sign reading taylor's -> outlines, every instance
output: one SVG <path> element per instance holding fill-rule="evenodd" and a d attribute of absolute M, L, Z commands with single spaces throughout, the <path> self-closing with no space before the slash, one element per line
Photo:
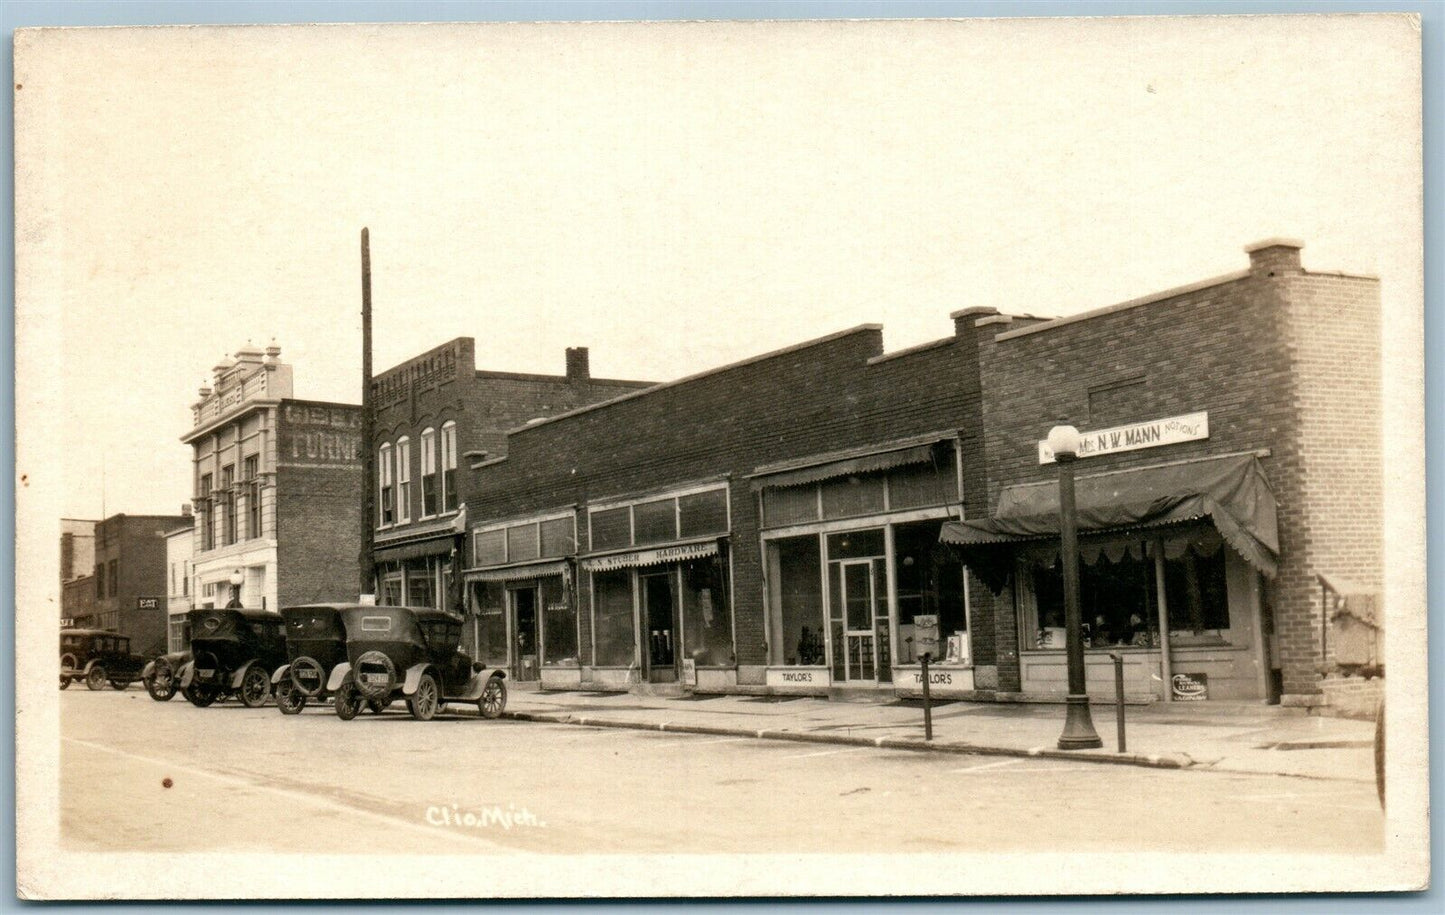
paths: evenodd
<path fill-rule="evenodd" d="M 1079 459 L 1110 453 L 1130 451 L 1209 438 L 1208 411 L 1195 413 L 1153 420 L 1099 430 L 1080 433 Z M 1054 462 L 1054 456 L 1046 441 L 1038 441 L 1039 463 L 1045 464 Z"/>

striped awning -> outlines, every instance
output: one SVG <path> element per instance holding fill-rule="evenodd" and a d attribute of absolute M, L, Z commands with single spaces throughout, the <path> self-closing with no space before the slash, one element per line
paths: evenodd
<path fill-rule="evenodd" d="M 555 561 L 537 562 L 504 567 L 464 570 L 463 575 L 465 581 L 472 582 L 491 582 L 515 580 L 530 580 L 566 574 L 568 563 L 564 560 Z"/>
<path fill-rule="evenodd" d="M 638 550 L 589 558 L 582 561 L 583 568 L 588 571 L 604 571 L 677 562 L 717 555 L 719 551 L 719 544 L 716 539 L 703 542 L 663 547 L 647 550 Z"/>
<path fill-rule="evenodd" d="M 840 477 L 857 475 L 911 465 L 930 464 L 935 461 L 935 441 L 878 449 L 868 453 L 840 456 L 834 459 L 812 462 L 806 466 L 780 467 L 776 469 L 761 468 L 753 475 L 752 486 L 754 490 L 800 486 Z"/>

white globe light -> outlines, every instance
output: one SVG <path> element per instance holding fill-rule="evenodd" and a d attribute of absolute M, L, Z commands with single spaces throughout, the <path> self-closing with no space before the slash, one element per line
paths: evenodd
<path fill-rule="evenodd" d="M 1073 425 L 1060 425 L 1052 428 L 1047 437 L 1047 445 L 1057 459 L 1060 455 L 1077 457 L 1080 441 L 1080 433 Z"/>
<path fill-rule="evenodd" d="M 244 579 L 243 573 L 239 570 L 234 570 L 229 579 L 230 584 L 235 587 L 239 587 L 243 583 Z"/>

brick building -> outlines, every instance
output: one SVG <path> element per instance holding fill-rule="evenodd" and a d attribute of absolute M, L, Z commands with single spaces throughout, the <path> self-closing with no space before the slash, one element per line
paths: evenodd
<path fill-rule="evenodd" d="M 525 423 L 637 390 L 651 383 L 591 378 L 587 348 L 567 349 L 565 376 L 476 370 L 474 339 L 459 337 L 377 375 L 373 380 L 375 418 L 377 511 L 373 558 L 376 589 L 380 603 L 419 606 L 457 606 L 453 570 L 465 547 L 464 536 L 469 477 L 459 471 L 463 463 L 482 462 L 507 453 L 507 431 Z"/>
<path fill-rule="evenodd" d="M 61 519 L 60 558 L 60 578 L 61 588 L 60 617 L 62 627 L 88 625 L 94 610 L 96 588 L 93 577 L 95 561 L 95 533 L 96 521 L 80 519 Z"/>
<path fill-rule="evenodd" d="M 189 644 L 189 628 L 186 614 L 194 607 L 191 586 L 195 536 L 193 516 L 182 526 L 174 528 L 166 534 L 167 606 L 168 621 L 167 650 L 173 652 L 186 650 Z"/>
<path fill-rule="evenodd" d="M 75 619 L 77 627 L 108 629 L 130 638 L 133 653 L 150 655 L 163 651 L 166 644 L 166 533 L 189 519 L 185 515 L 168 516 L 116 514 L 95 524 L 94 581 L 94 608 L 89 619 Z"/>
<path fill-rule="evenodd" d="M 274 345 L 264 350 L 249 346 L 214 367 L 214 384 L 200 389 L 200 398 L 193 406 L 193 427 L 181 439 L 192 448 L 195 516 L 190 592 L 195 607 L 224 606 L 236 599 L 249 608 L 271 608 L 324 600 L 354 600 L 358 590 L 362 470 L 360 455 L 361 410 L 356 405 L 294 399 L 292 367 L 280 361 L 280 349 Z"/>
<path fill-rule="evenodd" d="M 1295 242 L 1252 245 L 1248 270 L 1077 316 L 1049 321 L 976 308 L 957 312 L 952 337 L 886 354 L 878 326 L 865 326 L 523 426 L 508 435 L 507 454 L 477 462 L 469 510 L 471 565 L 464 572 L 472 649 L 492 664 L 539 664 L 543 686 L 607 688 L 677 680 L 701 690 L 917 690 L 914 617 L 938 616 L 941 657 L 930 677 L 937 692 L 963 696 L 1061 695 L 1064 687 L 1056 527 L 1016 511 L 1054 499 L 1056 471 L 1038 443 L 1064 417 L 1102 444 L 1079 464 L 1081 497 L 1097 522 L 1083 537 L 1091 677 L 1110 649 L 1128 656 L 1131 691 L 1165 698 L 1164 683 L 1215 698 L 1303 697 L 1318 688 L 1322 609 L 1318 574 L 1331 574 L 1378 586 L 1381 575 L 1378 284 L 1373 278 L 1304 272 Z"/>

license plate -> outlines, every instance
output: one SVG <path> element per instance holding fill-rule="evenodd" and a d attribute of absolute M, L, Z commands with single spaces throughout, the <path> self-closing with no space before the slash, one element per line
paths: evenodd
<path fill-rule="evenodd" d="M 316 681 L 318 677 L 317 673 L 313 670 L 305 669 L 298 674 L 298 678 L 307 681 Z"/>
<path fill-rule="evenodd" d="M 206 678 L 212 677 L 215 673 L 215 669 L 198 669 L 196 673 L 199 677 Z"/>
<path fill-rule="evenodd" d="M 385 685 L 387 678 L 385 674 L 368 673 L 363 675 L 363 680 L 369 685 Z"/>

